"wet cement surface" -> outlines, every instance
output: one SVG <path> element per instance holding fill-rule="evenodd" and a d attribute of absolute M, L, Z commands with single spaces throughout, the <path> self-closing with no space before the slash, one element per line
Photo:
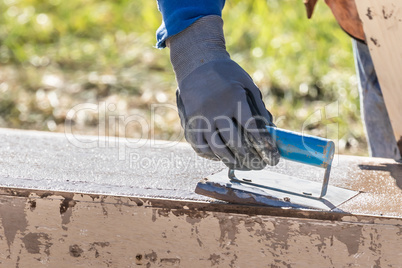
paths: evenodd
<path fill-rule="evenodd" d="M 211 201 L 209 198 L 195 194 L 194 190 L 198 181 L 212 173 L 217 172 L 225 168 L 222 164 L 200 158 L 193 151 L 187 143 L 154 142 L 148 141 L 142 145 L 134 140 L 124 140 L 117 142 L 112 138 L 102 138 L 87 136 L 69 136 L 44 132 L 24 131 L 0 129 L 0 186 L 9 187 L 100 194 L 192 200 Z M 362 192 L 356 197 L 340 206 L 340 210 L 351 213 L 402 217 L 402 165 L 389 159 L 343 156 L 336 156 L 329 184 Z M 272 171 L 315 181 L 322 181 L 323 170 L 289 161 L 282 160 L 276 167 L 266 168 Z"/>

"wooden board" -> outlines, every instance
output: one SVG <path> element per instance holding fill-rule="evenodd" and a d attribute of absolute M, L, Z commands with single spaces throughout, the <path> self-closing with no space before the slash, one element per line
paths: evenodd
<path fill-rule="evenodd" d="M 83 194 L 57 193 L 12 189 L 0 189 L 0 267 L 41 268 L 51 268 L 94 267 L 98 268 L 117 267 L 314 267 L 399 267 L 402 262 L 400 247 L 402 240 L 401 227 L 402 219 L 377 218 L 336 213 L 301 211 L 291 216 L 292 210 L 264 207 L 242 206 L 162 199 L 152 199 Z"/>
<path fill-rule="evenodd" d="M 402 152 L 402 55 L 402 1 L 398 0 L 357 0 L 356 4 L 363 26 L 367 41 L 377 74 L 393 129 L 400 151 Z"/>

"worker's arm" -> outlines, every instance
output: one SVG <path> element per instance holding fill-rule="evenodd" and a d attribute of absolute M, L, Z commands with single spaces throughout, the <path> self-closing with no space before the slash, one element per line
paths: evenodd
<path fill-rule="evenodd" d="M 162 23 L 157 32 L 157 48 L 163 48 L 166 46 L 165 42 L 167 38 L 177 34 L 188 27 L 200 18 L 209 15 L 216 15 L 221 16 L 221 12 L 225 4 L 225 0 L 158 0 L 158 6 L 163 18 Z"/>
<path fill-rule="evenodd" d="M 272 165 L 278 164 L 280 154 L 274 142 L 264 125 L 272 125 L 272 116 L 266 109 L 262 100 L 261 93 L 247 73 L 231 59 L 226 49 L 223 31 L 223 22 L 220 16 L 224 1 L 180 1 L 175 8 L 171 7 L 169 1 L 159 1 L 159 7 L 162 12 L 164 23 L 158 33 L 165 32 L 165 36 L 157 40 L 162 48 L 164 42 L 170 49 L 171 62 L 173 66 L 178 84 L 177 97 L 177 102 L 182 125 L 185 130 L 185 137 L 199 155 L 209 159 L 222 160 L 229 168 L 242 169 L 263 169 L 267 164 Z M 210 14 L 202 9 L 207 2 L 221 3 L 212 11 L 219 14 Z M 195 6 L 201 2 L 199 12 Z M 186 11 L 189 7 L 191 11 L 191 16 Z"/>

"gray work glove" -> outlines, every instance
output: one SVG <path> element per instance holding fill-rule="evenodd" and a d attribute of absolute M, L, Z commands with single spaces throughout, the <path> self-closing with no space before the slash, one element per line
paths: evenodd
<path fill-rule="evenodd" d="M 274 141 L 264 126 L 273 124 L 271 115 L 266 109 L 262 100 L 261 93 L 250 77 L 238 64 L 231 60 L 226 50 L 223 32 L 223 21 L 219 16 L 211 15 L 202 18 L 180 33 L 167 39 L 167 45 L 170 49 L 171 61 L 178 81 L 177 102 L 182 125 L 185 131 L 186 140 L 190 143 L 198 155 L 210 159 L 223 161 L 230 168 L 244 170 L 256 170 L 263 169 L 267 164 L 274 165 L 278 163 L 280 155 Z"/>

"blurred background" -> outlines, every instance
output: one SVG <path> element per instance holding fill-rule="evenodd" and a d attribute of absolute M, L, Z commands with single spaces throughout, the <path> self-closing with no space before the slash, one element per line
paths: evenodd
<path fill-rule="evenodd" d="M 115 118 L 133 115 L 137 115 L 149 121 L 153 120 L 152 133 L 156 139 L 176 139 L 182 132 L 175 105 L 176 82 L 169 60 L 168 49 L 160 50 L 155 48 L 155 32 L 162 20 L 155 0 L 48 0 L 0 0 L 0 127 L 60 132 L 64 132 L 67 112 L 78 104 L 91 103 L 99 105 L 99 111 L 77 113 L 70 122 L 75 134 L 100 134 L 141 138 L 140 125 L 134 123 L 124 126 Z M 339 139 L 337 152 L 345 154 L 367 155 L 367 146 L 360 117 L 357 84 L 350 38 L 339 27 L 324 1 L 319 2 L 312 19 L 307 19 L 302 0 L 227 0 L 223 15 L 227 46 L 231 55 L 253 78 L 262 91 L 266 106 L 276 118 L 277 126 L 296 131 L 307 130 L 311 134 L 325 136 L 329 125 Z M 309 120 L 317 113 L 322 116 L 321 120 Z M 105 122 L 104 130 L 99 131 L 99 122 Z M 331 107 L 331 116 L 325 107 Z"/>

